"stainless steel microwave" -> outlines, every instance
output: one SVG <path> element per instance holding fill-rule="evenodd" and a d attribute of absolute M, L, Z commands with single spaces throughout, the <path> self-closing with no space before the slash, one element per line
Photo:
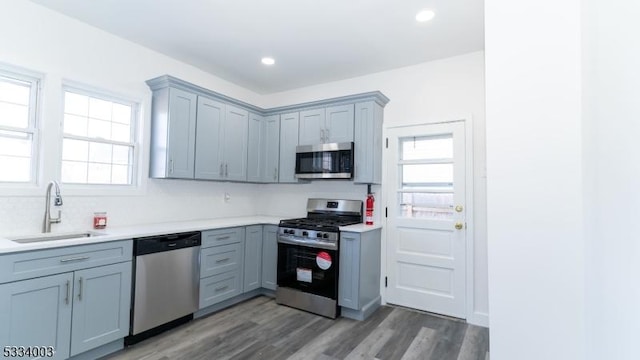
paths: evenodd
<path fill-rule="evenodd" d="M 346 142 L 344 143 L 333 143 L 313 145 L 304 145 L 296 147 L 296 156 L 295 177 L 303 179 L 353 179 L 354 142 Z"/>

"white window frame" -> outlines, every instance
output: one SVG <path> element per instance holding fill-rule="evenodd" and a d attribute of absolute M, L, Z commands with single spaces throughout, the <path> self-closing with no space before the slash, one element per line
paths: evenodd
<path fill-rule="evenodd" d="M 131 184 L 93 184 L 61 183 L 61 186 L 67 194 L 74 195 L 102 196 L 121 195 L 143 195 L 143 180 L 140 178 L 142 161 L 141 156 L 141 142 L 142 124 L 141 113 L 142 101 L 134 96 L 123 95 L 107 90 L 68 80 L 63 80 L 62 84 L 61 99 L 61 114 L 62 119 L 60 123 L 59 154 L 57 166 L 58 178 L 61 179 L 63 141 L 65 138 L 70 139 L 113 144 L 120 145 L 133 146 Z M 130 129 L 132 142 L 128 143 L 97 139 L 73 135 L 65 135 L 64 131 L 65 95 L 66 92 L 70 92 L 99 99 L 132 106 L 132 116 Z"/>
<path fill-rule="evenodd" d="M 0 181 L 0 186 L 3 190 L 0 194 L 4 195 L 5 191 L 9 191 L 11 195 L 15 194 L 14 190 L 23 189 L 32 189 L 37 187 L 39 182 L 40 166 L 40 134 L 39 130 L 40 126 L 40 113 L 42 86 L 43 74 L 6 64 L 0 63 L 0 77 L 16 80 L 16 82 L 26 82 L 31 84 L 29 104 L 29 120 L 27 128 L 19 128 L 0 125 L 0 130 L 22 133 L 31 135 L 31 158 L 30 181 L 26 182 L 10 182 Z"/>

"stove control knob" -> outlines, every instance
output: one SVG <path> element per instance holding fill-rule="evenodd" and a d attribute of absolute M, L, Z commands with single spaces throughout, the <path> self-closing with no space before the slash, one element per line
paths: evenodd
<path fill-rule="evenodd" d="M 323 239 L 324 237 L 325 239 L 329 237 L 329 234 L 328 233 L 324 233 L 323 235 Z"/>
<path fill-rule="evenodd" d="M 322 237 L 322 233 L 318 232 L 317 234 L 316 232 L 316 238 L 321 238 Z"/>
<path fill-rule="evenodd" d="M 294 230 L 290 229 L 285 229 L 284 232 L 286 234 L 294 234 Z"/>
<path fill-rule="evenodd" d="M 307 231 L 303 231 L 302 234 L 302 236 L 308 236 L 308 232 Z"/>

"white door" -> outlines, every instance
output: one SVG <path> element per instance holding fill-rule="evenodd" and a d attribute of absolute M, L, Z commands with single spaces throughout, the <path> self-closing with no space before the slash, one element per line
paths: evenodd
<path fill-rule="evenodd" d="M 465 263 L 466 259 L 465 188 L 465 122 L 460 121 L 447 123 L 390 128 L 388 132 L 388 154 L 389 163 L 386 191 L 388 195 L 387 212 L 387 302 L 403 306 L 460 318 L 465 318 Z"/>

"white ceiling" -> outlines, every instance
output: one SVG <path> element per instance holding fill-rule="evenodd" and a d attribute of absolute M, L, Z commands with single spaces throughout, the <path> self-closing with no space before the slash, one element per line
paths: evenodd
<path fill-rule="evenodd" d="M 484 49 L 483 0 L 201 0 L 31 0 L 37 3 L 200 68 L 222 78 L 262 94 L 275 92 L 372 73 Z M 428 23 L 416 23 L 415 14 L 424 7 L 436 11 L 436 17 Z M 277 63 L 267 68 L 259 62 L 262 56 L 273 56 Z"/>

